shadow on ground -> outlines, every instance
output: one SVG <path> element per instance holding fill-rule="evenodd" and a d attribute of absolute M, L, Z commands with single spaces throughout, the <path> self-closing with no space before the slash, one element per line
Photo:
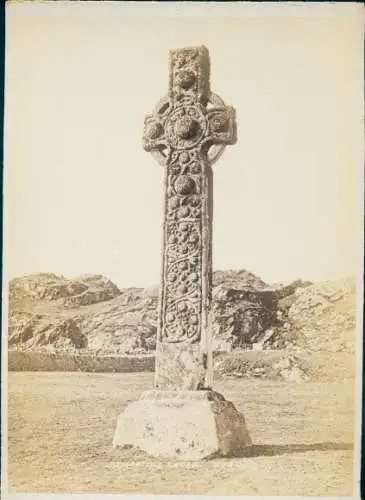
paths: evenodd
<path fill-rule="evenodd" d="M 228 456 L 223 456 L 218 453 L 215 453 L 204 459 L 207 460 L 218 460 L 234 458 L 252 458 L 257 457 L 272 456 L 319 451 L 353 450 L 354 446 L 353 443 L 320 442 L 322 443 L 294 444 L 286 444 L 282 445 L 276 444 L 260 444 L 245 448 Z M 124 447 L 112 450 L 112 455 L 110 455 L 110 450 L 104 452 L 114 459 L 116 458 L 125 462 L 139 460 L 148 460 L 169 462 L 172 459 L 161 457 L 157 459 L 148 455 L 146 452 L 134 447 L 125 446 Z"/>
<path fill-rule="evenodd" d="M 346 450 L 353 450 L 354 446 L 353 443 L 320 442 L 322 443 L 296 444 L 287 444 L 283 445 L 271 444 L 253 445 L 248 449 L 242 450 L 242 452 L 235 455 L 237 457 L 248 457 L 271 456 L 314 451 L 323 451 Z"/>

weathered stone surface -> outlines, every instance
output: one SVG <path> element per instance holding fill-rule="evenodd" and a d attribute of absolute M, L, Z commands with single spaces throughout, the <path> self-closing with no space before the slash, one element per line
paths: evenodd
<path fill-rule="evenodd" d="M 182 350 L 180 345 L 164 343 L 159 343 L 156 350 L 156 365 L 159 367 L 155 374 L 155 388 L 162 389 L 196 390 L 209 388 L 212 375 L 207 373 L 208 369 L 208 354 L 203 353 L 199 344 L 186 344 Z"/>
<path fill-rule="evenodd" d="M 232 456 L 248 452 L 252 443 L 248 433 L 243 415 L 228 401 L 219 393 L 212 391 L 150 391 L 143 394 L 139 400 L 129 405 L 123 414 L 119 417 L 113 443 L 113 447 L 136 447 L 155 457 L 162 457 L 183 460 L 197 460 L 217 456 Z"/>

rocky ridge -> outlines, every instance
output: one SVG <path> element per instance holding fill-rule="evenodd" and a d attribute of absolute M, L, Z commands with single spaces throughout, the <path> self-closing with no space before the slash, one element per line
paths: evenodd
<path fill-rule="evenodd" d="M 158 287 L 120 289 L 108 279 L 100 275 L 87 275 L 72 279 L 45 273 L 10 280 L 9 289 L 9 346 L 17 346 L 25 349 L 42 347 L 68 349 L 85 349 L 106 354 L 146 352 L 154 350 L 157 318 Z M 215 350 L 282 348 L 298 345 L 314 350 L 333 349 L 351 348 L 351 343 L 347 341 L 345 332 L 355 329 L 355 281 L 350 278 L 342 280 L 314 284 L 300 280 L 285 286 L 270 286 L 254 275 L 245 271 L 214 272 L 213 287 L 213 333 Z"/>
<path fill-rule="evenodd" d="M 106 277 L 99 275 L 86 275 L 71 279 L 47 273 L 12 279 L 9 284 L 9 313 L 8 342 L 9 348 L 25 351 L 40 351 L 102 355 L 120 355 L 154 353 L 157 328 L 158 287 L 120 289 Z M 314 283 L 298 280 L 288 285 L 269 285 L 255 275 L 244 270 L 236 271 L 216 271 L 213 276 L 213 347 L 216 352 L 230 352 L 280 350 L 290 353 L 285 361 L 281 358 L 275 364 L 288 366 L 282 369 L 283 373 L 295 371 L 299 366 L 294 362 L 296 353 L 303 351 L 317 351 L 353 353 L 355 348 L 355 280 L 351 278 L 321 283 Z M 265 376 L 263 367 L 257 367 L 255 376 Z M 240 371 L 249 372 L 246 365 Z M 236 369 L 230 369 L 230 373 L 238 373 Z M 286 374 L 283 378 L 293 376 Z"/>

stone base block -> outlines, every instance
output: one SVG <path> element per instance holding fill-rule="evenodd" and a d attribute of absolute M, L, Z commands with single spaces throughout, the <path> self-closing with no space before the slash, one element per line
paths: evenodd
<path fill-rule="evenodd" d="M 250 447 L 252 443 L 248 433 L 243 415 L 239 413 L 233 404 L 225 399 L 221 394 L 210 390 L 194 391 L 162 391 L 156 390 L 143 393 L 139 400 L 129 405 L 123 413 L 119 416 L 113 442 L 113 448 L 123 448 L 136 447 L 155 457 L 168 458 L 183 460 L 197 460 L 217 456 L 233 456 L 239 454 Z"/>

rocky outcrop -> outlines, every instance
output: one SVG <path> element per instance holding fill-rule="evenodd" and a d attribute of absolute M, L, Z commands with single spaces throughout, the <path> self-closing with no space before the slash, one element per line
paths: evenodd
<path fill-rule="evenodd" d="M 276 380 L 281 380 L 299 383 L 308 381 L 310 377 L 307 372 L 308 368 L 299 356 L 282 351 L 274 350 L 261 353 L 253 351 L 238 351 L 231 355 L 223 354 L 216 357 L 214 365 L 216 378 L 250 378 Z"/>
<path fill-rule="evenodd" d="M 249 272 L 242 270 L 240 271 L 216 272 L 213 281 L 215 285 L 213 289 L 213 310 L 214 318 L 213 333 L 215 349 L 227 350 L 227 348 L 262 349 L 270 348 L 281 349 L 293 345 L 296 339 L 296 328 L 291 324 L 288 314 L 288 308 L 283 307 L 284 301 L 292 297 L 297 289 L 310 286 L 311 282 L 299 280 L 287 285 L 270 286 L 261 279 Z"/>
<path fill-rule="evenodd" d="M 225 271 L 215 271 L 213 274 L 213 287 L 223 285 L 228 288 L 236 289 L 237 290 L 250 288 L 256 290 L 264 290 L 268 288 L 268 285 L 260 278 L 252 273 L 245 270 L 229 270 Z"/>
<path fill-rule="evenodd" d="M 49 273 L 39 273 L 41 274 L 31 275 L 11 280 L 9 286 L 10 301 L 17 301 L 31 299 L 53 301 L 57 302 L 59 306 L 72 307 L 83 306 L 110 300 L 117 296 L 121 293 L 117 286 L 108 279 L 101 275 L 93 275 L 89 274 L 72 279 L 68 279 L 64 277 Z"/>
<path fill-rule="evenodd" d="M 16 289 L 11 289 L 14 282 L 10 284 L 9 320 L 8 337 L 9 347 L 25 349 L 39 349 L 43 348 L 66 351 L 83 350 L 102 355 L 127 354 L 152 351 L 155 347 L 157 304 L 157 298 L 146 296 L 143 289 L 133 288 L 120 290 L 109 280 L 103 277 L 86 277 L 86 282 L 93 285 L 82 293 L 89 298 L 89 303 L 80 305 L 80 295 L 71 296 L 66 293 L 56 295 L 44 289 L 45 285 L 44 274 L 36 278 L 36 286 L 28 286 L 32 278 L 28 277 L 15 281 Z M 65 278 L 59 280 L 52 278 L 51 289 L 60 284 L 63 290 L 71 290 Z M 26 283 L 26 292 L 21 288 L 20 283 Z M 114 294 L 113 298 L 105 299 L 110 294 Z M 79 280 L 68 280 L 73 284 Z M 30 293 L 26 296 L 29 289 Z"/>
<path fill-rule="evenodd" d="M 342 280 L 330 281 L 314 284 L 307 288 L 298 288 L 293 295 L 292 303 L 288 309 L 288 319 L 296 328 L 300 334 L 297 337 L 297 345 L 312 351 L 329 351 L 333 352 L 344 351 L 353 352 L 355 347 L 356 305 L 356 284 L 354 279 L 348 278 Z"/>
<path fill-rule="evenodd" d="M 9 347 L 24 350 L 39 350 L 43 349 L 66 352 L 83 352 L 98 355 L 110 355 L 148 353 L 155 350 L 157 322 L 158 287 L 120 289 L 107 278 L 99 275 L 87 275 L 72 279 L 49 274 L 39 274 L 15 279 L 10 282 L 9 323 L 8 339 Z M 314 284 L 298 280 L 290 284 L 270 286 L 254 274 L 242 271 L 215 271 L 213 278 L 213 338 L 215 351 L 286 349 L 300 349 L 316 351 L 353 350 L 355 339 L 355 283 L 353 279 Z"/>
<path fill-rule="evenodd" d="M 25 348 L 38 348 L 44 346 L 52 346 L 56 349 L 59 348 L 63 349 L 68 347 L 79 349 L 86 348 L 88 343 L 87 336 L 82 332 L 77 320 L 73 318 L 57 318 L 44 315 L 15 312 L 10 317 L 8 343 L 10 347 L 15 346 L 21 346 Z"/>

